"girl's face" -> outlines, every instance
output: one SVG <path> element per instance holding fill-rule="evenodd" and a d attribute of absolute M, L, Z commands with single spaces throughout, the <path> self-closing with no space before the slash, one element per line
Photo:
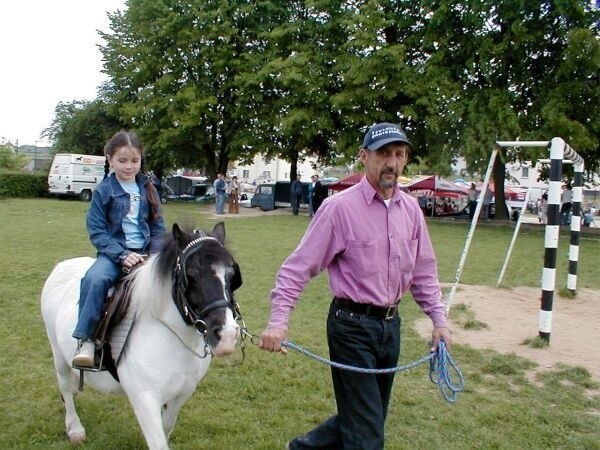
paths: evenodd
<path fill-rule="evenodd" d="M 139 173 L 141 166 L 141 151 L 135 147 L 129 146 L 123 146 L 116 149 L 112 156 L 108 156 L 108 160 L 111 167 L 115 173 L 116 178 L 120 181 L 127 182 L 135 181 L 135 176 Z"/>

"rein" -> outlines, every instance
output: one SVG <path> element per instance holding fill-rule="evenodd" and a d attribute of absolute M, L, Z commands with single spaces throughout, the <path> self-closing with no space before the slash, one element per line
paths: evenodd
<path fill-rule="evenodd" d="M 431 381 L 439 387 L 442 397 L 447 401 L 451 403 L 455 402 L 458 393 L 462 391 L 464 387 L 464 378 L 458 366 L 453 360 L 445 345 L 444 341 L 439 341 L 437 349 L 414 362 L 391 368 L 378 369 L 366 368 L 361 368 L 332 361 L 316 354 L 292 342 L 286 340 L 282 342 L 282 345 L 330 366 L 338 369 L 351 371 L 368 374 L 381 374 L 398 372 L 410 369 L 428 361 L 430 362 L 429 377 Z M 249 333 L 245 327 L 241 329 L 242 335 L 248 336 L 253 344 L 257 345 L 258 336 Z M 450 374 L 450 367 L 453 371 L 458 379 L 455 383 Z"/>

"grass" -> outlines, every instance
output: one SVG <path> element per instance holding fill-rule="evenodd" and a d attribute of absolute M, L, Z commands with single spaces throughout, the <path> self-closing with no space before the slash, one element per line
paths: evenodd
<path fill-rule="evenodd" d="M 467 386 L 454 405 L 443 401 L 423 365 L 397 375 L 387 423 L 387 448 L 394 449 L 508 449 L 531 448 L 600 449 L 599 405 L 598 386 L 584 368 L 561 367 L 530 382 L 527 373 L 536 364 L 517 355 L 476 350 L 456 342 L 452 354 L 465 376 Z M 0 396 L 3 400 L 3 412 L 0 416 L 0 446 L 5 449 L 70 449 L 64 434 L 64 410 L 60 401 L 51 356 L 39 310 L 39 297 L 43 282 L 56 262 L 70 257 L 95 254 L 83 225 L 88 203 L 50 199 L 21 200 L 0 200 Z M 265 450 L 284 448 L 286 440 L 313 427 L 335 410 L 328 368 L 293 351 L 286 356 L 265 353 L 248 343 L 244 363 L 233 367 L 228 360 L 216 360 L 204 380 L 182 410 L 169 443 L 173 449 L 227 449 L 238 448 Z M 266 323 L 269 307 L 269 293 L 279 266 L 297 244 L 309 220 L 289 214 L 234 219 L 225 217 L 229 246 L 241 266 L 245 283 L 237 295 L 249 331 L 260 333 Z M 87 388 L 77 399 L 78 411 L 89 436 L 82 449 L 137 449 L 146 447 L 138 425 L 126 398 L 99 394 Z M 291 322 L 290 340 L 320 354 L 326 355 L 325 319 L 330 297 L 325 273 L 308 284 Z M 494 286 L 512 233 L 511 227 L 482 226 L 477 230 L 460 282 Z M 543 232 L 522 230 L 503 283 L 507 286 L 538 286 L 543 262 Z M 429 228 L 438 258 L 441 281 L 451 283 L 467 232 L 467 224 L 431 222 Z M 410 324 L 423 315 L 408 297 L 402 304 L 402 364 L 419 359 L 427 352 L 427 345 Z M 578 287 L 599 289 L 598 270 L 599 241 L 585 237 L 581 241 Z M 165 213 L 169 224 L 175 222 L 211 229 L 215 221 L 192 204 L 166 204 Z M 556 284 L 567 282 L 568 238 L 561 235 Z"/>

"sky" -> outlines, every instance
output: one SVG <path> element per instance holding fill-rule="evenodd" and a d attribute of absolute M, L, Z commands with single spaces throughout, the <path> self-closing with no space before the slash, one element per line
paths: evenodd
<path fill-rule="evenodd" d="M 102 56 L 97 46 L 104 43 L 96 30 L 110 31 L 107 11 L 124 10 L 125 0 L 11 0 L 0 2 L 0 15 L 2 22 L 0 29 L 0 137 L 15 144 L 44 146 L 50 143 L 41 137 L 42 131 L 51 125 L 56 105 L 60 102 L 71 102 L 75 100 L 95 100 L 98 86 L 107 78 L 102 73 Z"/>

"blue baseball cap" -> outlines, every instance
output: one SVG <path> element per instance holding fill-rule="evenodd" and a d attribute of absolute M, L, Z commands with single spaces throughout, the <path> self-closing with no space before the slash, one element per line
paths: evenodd
<path fill-rule="evenodd" d="M 374 151 L 378 150 L 382 147 L 390 143 L 397 142 L 406 144 L 410 146 L 411 145 L 405 133 L 399 125 L 388 123 L 381 123 L 374 125 L 369 129 L 364 138 L 362 147 Z"/>

